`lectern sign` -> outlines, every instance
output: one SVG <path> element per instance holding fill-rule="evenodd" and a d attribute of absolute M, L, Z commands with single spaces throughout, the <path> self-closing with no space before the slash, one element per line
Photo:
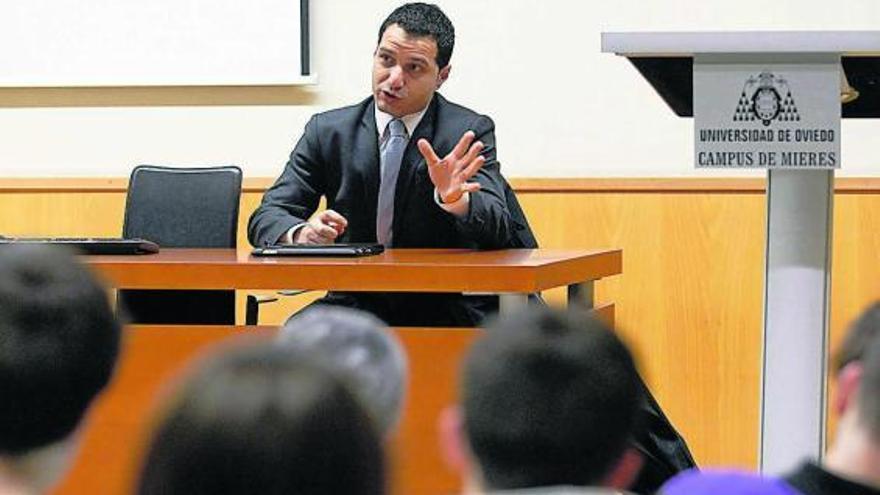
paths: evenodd
<path fill-rule="evenodd" d="M 840 120 L 839 63 L 735 64 L 699 61 L 695 58 L 694 71 L 695 163 L 697 168 L 796 168 L 823 169 L 840 168 Z"/>

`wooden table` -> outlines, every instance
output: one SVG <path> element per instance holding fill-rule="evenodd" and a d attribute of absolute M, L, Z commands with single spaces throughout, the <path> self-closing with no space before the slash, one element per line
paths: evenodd
<path fill-rule="evenodd" d="M 267 289 L 290 288 L 317 290 L 487 293 L 501 294 L 501 311 L 523 304 L 527 294 L 563 286 L 569 286 L 569 301 L 593 308 L 593 280 L 621 273 L 623 255 L 619 249 L 599 250 L 569 250 L 535 249 L 478 251 L 455 249 L 392 249 L 376 256 L 346 258 L 336 257 L 263 258 L 250 256 L 248 249 L 165 249 L 156 254 L 136 256 L 92 256 L 87 258 L 89 264 L 101 272 L 113 287 L 135 289 Z"/>
<path fill-rule="evenodd" d="M 568 285 L 569 298 L 593 308 L 592 281 L 621 272 L 621 250 L 503 250 L 499 251 L 427 250 L 391 250 L 378 256 L 359 258 L 253 258 L 247 250 L 166 249 L 157 254 L 140 256 L 94 256 L 84 258 L 115 288 L 244 289 L 300 288 L 322 290 L 473 292 L 502 294 L 502 310 L 525 302 L 526 294 Z M 57 495 L 92 493 L 122 495 L 132 492 L 157 406 L 194 359 L 222 342 L 237 346 L 238 339 L 271 338 L 276 330 L 264 327 L 206 326 L 134 326 L 127 327 L 124 348 L 113 383 L 97 402 L 84 424 L 82 449 L 69 476 L 53 494 Z M 454 493 L 459 489 L 457 476 L 443 464 L 437 443 L 436 421 L 439 411 L 456 400 L 458 366 L 469 345 L 480 335 L 477 329 L 395 329 L 409 358 L 410 374 L 403 418 L 390 450 L 392 494 L 403 495 Z M 594 309 L 607 321 L 614 322 L 614 306 L 609 304 Z"/>

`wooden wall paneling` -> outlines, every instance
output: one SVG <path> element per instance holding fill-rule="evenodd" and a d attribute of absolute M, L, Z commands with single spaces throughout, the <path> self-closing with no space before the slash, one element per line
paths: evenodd
<path fill-rule="evenodd" d="M 125 192 L 91 192 L 87 191 L 39 192 L 19 192 L 0 191 L 0 234 L 10 236 L 121 236 Z"/>
<path fill-rule="evenodd" d="M 832 281 L 832 348 L 835 348 L 845 333 L 846 326 L 872 303 L 880 299 L 880 227 L 880 195 L 872 194 L 847 194 L 836 196 L 834 216 L 834 241 L 832 249 L 833 276 Z"/>

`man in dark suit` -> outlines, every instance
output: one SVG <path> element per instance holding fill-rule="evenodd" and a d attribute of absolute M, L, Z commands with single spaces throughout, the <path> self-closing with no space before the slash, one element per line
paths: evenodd
<path fill-rule="evenodd" d="M 399 7 L 383 22 L 374 56 L 372 96 L 358 104 L 313 116 L 281 175 L 249 220 L 249 241 L 255 245 L 286 243 L 378 242 L 394 248 L 440 248 L 449 247 L 483 249 L 534 246 L 534 240 L 518 207 L 513 220 L 508 205 L 509 187 L 500 173 L 495 150 L 494 124 L 490 118 L 448 101 L 436 92 L 449 77 L 455 30 L 447 17 L 434 5 L 414 3 Z M 459 294 L 382 294 L 334 292 L 320 301 L 368 310 L 395 326 L 474 326 L 497 307 L 497 297 L 466 297 Z M 327 209 L 314 216 L 321 196 L 327 198 Z"/>
<path fill-rule="evenodd" d="M 382 24 L 374 57 L 371 97 L 355 105 L 315 115 L 308 123 L 281 176 L 267 192 L 249 222 L 249 241 L 256 246 L 278 243 L 380 242 L 394 248 L 533 248 L 538 246 L 512 190 L 500 173 L 496 155 L 493 120 L 446 100 L 437 91 L 449 76 L 455 31 L 449 19 L 434 5 L 416 3 L 400 6 Z M 498 307 L 497 297 L 454 294 L 349 293 L 331 292 L 317 303 L 347 306 L 372 312 L 392 326 L 476 326 Z M 686 445 L 650 395 L 646 394 L 647 425 L 637 443 L 647 464 L 635 486 L 648 492 L 681 468 L 694 465 Z M 328 209 L 314 216 L 321 196 L 326 196 Z M 399 167 L 393 163 L 397 146 Z"/>

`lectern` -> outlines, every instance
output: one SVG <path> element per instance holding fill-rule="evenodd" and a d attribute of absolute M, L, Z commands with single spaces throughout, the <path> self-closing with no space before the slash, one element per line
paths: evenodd
<path fill-rule="evenodd" d="M 759 464 L 762 472 L 779 473 L 790 469 L 804 457 L 820 458 L 824 449 L 832 219 L 834 169 L 840 166 L 840 118 L 871 118 L 880 115 L 880 32 L 792 32 L 602 33 L 602 51 L 626 56 L 679 117 L 695 117 L 695 163 L 698 168 L 761 168 L 767 170 L 767 219 L 764 302 L 763 357 Z"/>

